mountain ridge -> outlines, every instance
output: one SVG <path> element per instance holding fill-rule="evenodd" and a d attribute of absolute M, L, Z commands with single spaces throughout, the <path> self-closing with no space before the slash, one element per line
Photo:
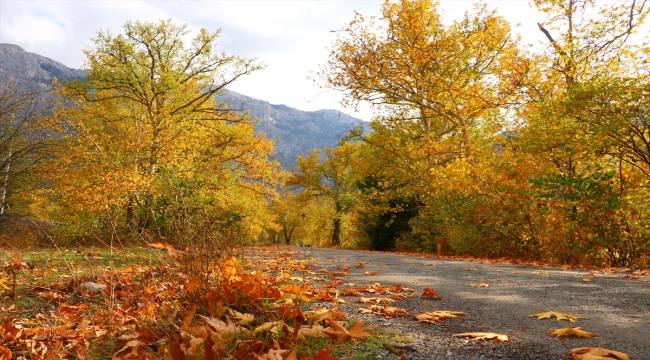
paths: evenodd
<path fill-rule="evenodd" d="M 217 101 L 228 102 L 230 108 L 243 111 L 250 111 L 251 115 L 262 120 L 254 126 L 256 134 L 263 134 L 268 138 L 274 140 L 276 154 L 273 159 L 279 160 L 283 167 L 288 168 L 295 167 L 298 155 L 306 155 L 316 148 L 335 147 L 342 135 L 354 127 L 365 122 L 337 110 L 327 109 L 308 111 L 299 110 L 283 104 L 276 104 L 227 90 L 222 94 L 216 97 Z M 84 70 L 70 68 L 59 62 L 38 54 L 25 51 L 22 47 L 12 44 L 0 43 L 0 86 L 5 86 L 13 81 L 22 90 L 40 89 L 45 90 L 51 86 L 52 78 L 57 77 L 60 81 L 81 80 L 85 78 Z"/>

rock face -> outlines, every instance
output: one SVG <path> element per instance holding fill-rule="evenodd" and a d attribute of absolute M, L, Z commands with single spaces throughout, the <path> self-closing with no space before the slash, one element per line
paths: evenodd
<path fill-rule="evenodd" d="M 291 168 L 295 166 L 298 155 L 306 155 L 315 148 L 332 147 L 336 146 L 341 136 L 355 126 L 364 122 L 335 110 L 302 111 L 283 105 L 276 105 L 233 92 L 226 93 L 216 99 L 229 102 L 231 108 L 246 111 L 250 111 L 252 116 L 259 118 L 261 122 L 256 125 L 256 133 L 263 134 L 275 141 L 276 159 L 286 168 Z M 73 69 L 46 57 L 33 53 L 27 52 L 19 46 L 11 44 L 0 44 L 0 88 L 11 82 L 16 82 L 19 89 L 47 89 L 51 84 L 52 78 L 56 77 L 61 81 L 84 79 L 85 75 L 83 70 Z"/>
<path fill-rule="evenodd" d="M 11 44 L 2 43 L 0 46 L 0 85 L 4 85 L 14 81 L 19 88 L 28 89 L 47 89 L 51 83 L 53 77 L 57 77 L 60 80 L 66 80 L 83 79 L 85 75 L 83 70 L 72 69 L 58 62 L 43 56 L 33 53 L 27 52 L 19 46 Z"/>
<path fill-rule="evenodd" d="M 258 118 L 262 121 L 256 125 L 256 132 L 265 134 L 269 138 L 275 141 L 276 158 L 286 168 L 296 167 L 298 155 L 306 155 L 316 148 L 335 147 L 340 139 L 352 128 L 361 124 L 366 124 L 362 120 L 355 118 L 336 110 L 303 111 L 283 105 L 271 104 L 265 101 L 252 98 L 235 92 L 229 91 L 216 100 L 228 102 L 231 108 L 244 111 L 250 111 L 252 116 Z"/>

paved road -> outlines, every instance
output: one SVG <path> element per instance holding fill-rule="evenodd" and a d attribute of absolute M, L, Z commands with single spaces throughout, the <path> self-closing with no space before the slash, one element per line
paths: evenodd
<path fill-rule="evenodd" d="M 584 270 L 565 270 L 555 267 L 540 267 L 499 263 L 484 263 L 434 259 L 412 256 L 339 250 L 293 248 L 300 259 L 309 259 L 331 270 L 344 265 L 350 265 L 350 274 L 342 279 L 345 283 L 364 284 L 378 282 L 384 285 L 398 284 L 416 289 L 415 295 L 421 294 L 424 287 L 432 287 L 443 296 L 442 300 L 427 301 L 444 310 L 450 309 L 467 312 L 469 316 L 436 324 L 420 323 L 410 316 L 392 319 L 372 314 L 357 314 L 357 308 L 366 306 L 354 302 L 350 297 L 342 307 L 356 318 L 378 324 L 380 328 L 399 331 L 414 338 L 415 351 L 406 353 L 407 359 L 568 359 L 567 349 L 559 339 L 546 335 L 550 329 L 566 327 L 567 322 L 554 320 L 539 320 L 527 316 L 543 309 L 571 313 L 590 318 L 573 324 L 599 335 L 591 339 L 569 339 L 563 340 L 569 348 L 592 346 L 596 347 L 603 341 L 603 347 L 627 353 L 633 359 L 650 360 L 650 283 L 623 279 L 624 273 L 611 274 L 595 273 L 594 282 L 581 282 L 588 272 Z M 510 343 L 480 343 L 450 336 L 455 333 L 480 331 L 510 334 Z M 398 301 L 392 305 L 407 309 L 411 315 L 423 313 L 423 300 L 417 297 Z M 489 281 L 489 288 L 473 288 L 467 284 Z M 364 271 L 379 271 L 377 276 L 364 276 Z M 358 262 L 370 263 L 363 268 L 354 268 Z M 650 276 L 641 276 L 641 280 L 650 280 Z"/>

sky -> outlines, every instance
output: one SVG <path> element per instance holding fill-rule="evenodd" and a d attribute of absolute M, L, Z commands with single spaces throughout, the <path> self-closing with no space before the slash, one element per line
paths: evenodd
<path fill-rule="evenodd" d="M 211 31 L 222 29 L 219 45 L 220 51 L 245 57 L 256 57 L 267 66 L 265 70 L 254 73 L 229 88 L 234 91 L 275 104 L 284 104 L 301 110 L 336 109 L 364 120 L 370 120 L 374 111 L 364 104 L 357 109 L 343 108 L 339 103 L 341 93 L 321 88 L 313 81 L 320 66 L 328 60 L 328 49 L 336 35 L 330 31 L 343 28 L 353 17 L 355 10 L 365 16 L 379 15 L 380 6 L 383 0 L 328 0 L 259 1 L 245 0 L 179 1 L 159 0 L 155 1 L 107 0 L 102 1 L 62 0 L 33 1 L 25 0 L 0 0 L 0 43 L 16 44 L 29 51 L 51 58 L 73 68 L 82 68 L 85 57 L 81 48 L 90 45 L 98 30 L 109 30 L 114 34 L 120 34 L 125 21 L 138 21 L 156 22 L 161 19 L 171 19 L 178 24 L 187 24 L 194 35 L 203 27 Z M 524 42 L 533 44 L 544 39 L 536 23 L 545 19 L 524 0 L 488 1 L 488 6 L 495 9 L 513 24 L 522 23 L 514 31 L 521 33 Z M 441 0 L 446 22 L 458 19 L 475 3 L 471 0 Z"/>

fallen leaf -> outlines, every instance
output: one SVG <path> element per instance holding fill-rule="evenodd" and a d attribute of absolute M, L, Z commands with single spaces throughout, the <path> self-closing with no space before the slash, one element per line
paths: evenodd
<path fill-rule="evenodd" d="M 472 333 L 462 333 L 452 335 L 455 337 L 469 337 L 473 338 L 477 340 L 491 340 L 494 342 L 508 342 L 508 336 L 506 335 L 488 332 L 487 333 L 481 332 L 474 332 Z"/>
<path fill-rule="evenodd" d="M 341 360 L 337 357 L 335 357 L 330 354 L 335 350 L 331 349 L 323 349 L 325 350 L 321 350 L 313 356 L 307 355 L 302 355 L 299 360 Z"/>
<path fill-rule="evenodd" d="M 478 269 L 476 268 L 471 268 L 469 267 L 464 269 L 467 271 L 475 271 Z"/>
<path fill-rule="evenodd" d="M 367 308 L 360 308 L 358 312 L 369 314 L 371 313 L 376 314 L 382 314 L 387 318 L 391 318 L 403 315 L 407 315 L 408 311 L 405 309 L 386 305 L 382 306 L 376 305 L 371 305 Z"/>
<path fill-rule="evenodd" d="M 550 330 L 548 334 L 549 336 L 554 335 L 558 337 L 571 337 L 590 338 L 598 336 L 596 333 L 584 331 L 581 327 L 570 328 L 572 327 L 568 327 L 566 328 Z"/>
<path fill-rule="evenodd" d="M 364 275 L 371 276 L 378 275 L 378 271 L 368 271 L 364 272 Z"/>
<path fill-rule="evenodd" d="M 398 294 L 391 294 L 391 298 L 395 300 L 401 300 L 411 298 L 415 296 L 412 294 L 408 295 Z"/>
<path fill-rule="evenodd" d="M 379 298 L 375 297 L 373 298 L 359 297 L 356 302 L 361 303 L 367 304 L 368 303 L 381 304 L 379 303 L 386 304 L 390 304 L 394 302 L 395 300 L 390 299 L 386 298 Z"/>
<path fill-rule="evenodd" d="M 0 346 L 0 359 L 3 360 L 11 360 L 12 358 L 12 354 L 10 350 L 5 347 L 1 345 Z"/>
<path fill-rule="evenodd" d="M 529 315 L 529 317 L 536 317 L 540 320 L 545 319 L 549 319 L 552 317 L 556 317 L 557 320 L 563 320 L 573 322 L 577 320 L 588 320 L 588 318 L 583 317 L 573 314 L 569 314 L 556 311 L 540 311 L 536 314 Z"/>
<path fill-rule="evenodd" d="M 483 282 L 479 283 L 469 284 L 469 286 L 474 287 L 488 288 L 489 287 L 489 283 L 487 282 Z"/>
<path fill-rule="evenodd" d="M 425 311 L 423 314 L 415 315 L 415 318 L 420 322 L 439 322 L 448 319 L 455 319 L 467 314 L 463 312 L 457 311 L 435 311 L 431 312 Z"/>
<path fill-rule="evenodd" d="M 422 297 L 435 298 L 441 300 L 442 300 L 442 296 L 437 293 L 433 288 L 424 288 L 424 292 L 419 296 Z"/>
<path fill-rule="evenodd" d="M 595 281 L 591 278 L 584 278 L 580 280 L 583 282 L 593 282 Z"/>
<path fill-rule="evenodd" d="M 601 348 L 585 347 L 580 348 L 576 348 L 572 349 L 569 353 L 573 360 L 614 360 L 612 359 L 621 360 L 630 360 L 627 354 L 620 352 L 612 350 Z"/>

